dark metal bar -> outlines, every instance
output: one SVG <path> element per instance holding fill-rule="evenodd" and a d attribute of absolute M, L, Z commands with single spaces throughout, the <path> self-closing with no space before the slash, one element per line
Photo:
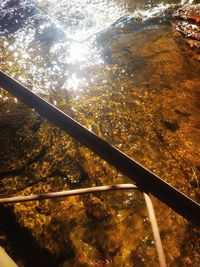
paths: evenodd
<path fill-rule="evenodd" d="M 143 192 L 150 193 L 181 215 L 193 223 L 200 225 L 200 205 L 151 172 L 137 162 L 126 155 L 116 148 L 112 146 L 88 130 L 79 123 L 54 106 L 35 94 L 27 88 L 0 70 L 0 86 L 24 102 L 25 104 L 34 109 L 42 116 L 66 132 L 82 144 L 89 148 L 106 161 L 135 182 L 139 190 Z"/>

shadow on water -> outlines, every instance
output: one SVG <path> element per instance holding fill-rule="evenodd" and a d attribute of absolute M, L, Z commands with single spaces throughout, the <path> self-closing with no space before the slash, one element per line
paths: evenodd
<path fill-rule="evenodd" d="M 21 264 L 26 267 L 36 267 L 34 266 L 43 267 L 54 267 L 59 266 L 62 262 L 68 258 L 73 257 L 73 251 L 71 251 L 71 255 L 63 255 L 56 257 L 47 250 L 41 248 L 33 237 L 27 229 L 22 227 L 17 221 L 15 216 L 13 213 L 11 208 L 0 206 L 0 211 L 1 215 L 0 220 L 1 233 L 3 231 L 4 235 L 6 236 L 6 240 L 9 240 L 7 245 L 8 247 L 8 254 L 12 255 L 13 259 L 18 261 L 20 258 Z"/>

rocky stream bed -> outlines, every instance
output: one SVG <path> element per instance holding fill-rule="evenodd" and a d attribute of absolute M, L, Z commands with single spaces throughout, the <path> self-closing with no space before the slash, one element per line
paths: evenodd
<path fill-rule="evenodd" d="M 136 17 L 124 16 L 105 30 L 101 30 L 84 41 L 78 42 L 65 37 L 60 29 L 41 10 L 47 10 L 48 5 L 39 5 L 33 8 L 31 1 L 9 1 L 2 1 L 0 11 L 1 21 L 8 21 L 1 26 L 0 47 L 0 68 L 8 73 L 71 116 L 92 131 L 133 158 L 199 203 L 200 143 L 200 111 L 199 12 L 199 6 L 170 7 L 161 15 L 146 20 Z M 158 266 L 154 242 L 142 194 L 135 191 L 100 193 L 53 200 L 46 200 L 8 205 L 0 207 L 0 244 L 16 262 L 20 266 L 74 267 L 85 266 L 118 266 L 123 267 Z M 130 182 L 130 180 L 59 129 L 55 127 L 11 95 L 0 88 L 0 193 L 2 197 L 34 194 L 100 185 L 106 185 Z M 200 246 L 199 229 L 186 220 L 152 197 L 168 266 L 196 267 L 200 265 Z M 13 7 L 24 20 L 14 17 L 20 24 L 14 23 L 11 14 Z M 22 16 L 24 9 L 27 17 Z"/>

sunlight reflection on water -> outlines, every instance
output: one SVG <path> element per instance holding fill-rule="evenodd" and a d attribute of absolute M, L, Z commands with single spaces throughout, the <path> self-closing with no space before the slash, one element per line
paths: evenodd
<path fill-rule="evenodd" d="M 144 20 L 150 17 L 159 15 L 170 6 L 166 3 L 158 3 L 151 6 L 151 2 L 146 3 L 143 8 L 138 4 L 143 1 L 137 1 L 132 4 L 126 4 L 126 1 L 90 0 L 61 1 L 45 0 L 34 0 L 36 6 L 37 12 L 34 16 L 29 17 L 24 25 L 15 32 L 10 40 L 5 40 L 4 46 L 12 56 L 7 58 L 5 62 L 9 67 L 17 64 L 20 71 L 14 73 L 15 77 L 26 84 L 27 72 L 32 78 L 32 90 L 39 93 L 47 93 L 51 90 L 55 90 L 58 88 L 64 88 L 68 90 L 82 91 L 77 88 L 83 85 L 87 85 L 87 71 L 88 67 L 98 66 L 104 63 L 104 56 L 99 45 L 96 42 L 96 33 L 108 28 L 115 22 L 124 17 L 139 17 Z M 79 73 L 84 70 L 84 76 Z M 135 10 L 132 6 L 138 5 Z"/>
<path fill-rule="evenodd" d="M 67 90 L 75 90 L 75 91 L 79 90 L 80 93 L 82 91 L 81 86 L 82 85 L 87 85 L 87 80 L 85 78 L 79 79 L 81 78 L 78 78 L 76 73 L 73 73 L 71 77 L 69 77 L 66 83 L 65 85 L 64 83 L 64 88 L 66 89 L 67 87 Z"/>
<path fill-rule="evenodd" d="M 83 40 L 87 38 L 96 32 L 100 31 L 106 28 L 119 18 L 127 14 L 127 10 L 125 8 L 121 8 L 115 1 L 101 0 L 91 1 L 85 0 L 65 1 L 39 0 L 35 2 L 39 7 L 45 11 L 49 17 L 55 24 L 59 28 L 63 30 L 68 38 L 79 41 Z"/>

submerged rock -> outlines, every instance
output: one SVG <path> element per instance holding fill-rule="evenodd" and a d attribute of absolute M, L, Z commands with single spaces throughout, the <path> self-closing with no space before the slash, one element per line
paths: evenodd
<path fill-rule="evenodd" d="M 180 128 L 177 122 L 178 121 L 173 121 L 165 120 L 167 121 L 162 121 L 162 122 L 166 129 L 170 130 L 170 131 L 174 132 Z"/>

